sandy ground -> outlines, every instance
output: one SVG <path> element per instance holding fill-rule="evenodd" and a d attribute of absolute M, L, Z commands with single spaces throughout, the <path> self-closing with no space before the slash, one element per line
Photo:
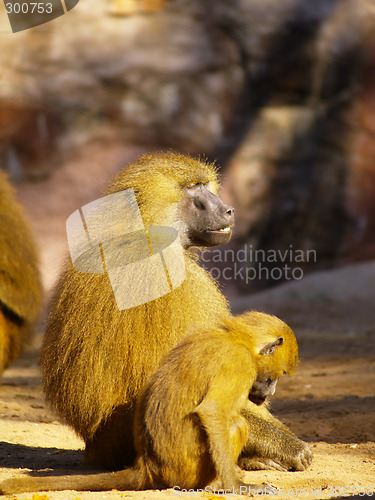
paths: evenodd
<path fill-rule="evenodd" d="M 299 343 L 301 361 L 295 377 L 281 380 L 272 403 L 272 411 L 300 437 L 309 442 L 314 453 L 314 462 L 308 470 L 303 472 L 258 471 L 244 473 L 244 479 L 251 483 L 268 482 L 278 488 L 278 498 L 327 498 L 375 493 L 375 263 L 369 262 L 309 276 L 298 282 L 290 283 L 257 295 L 236 300 L 232 308 L 237 312 L 253 308 L 277 314 L 293 327 Z M 41 335 L 25 354 L 4 373 L 0 387 L 0 480 L 23 474 L 58 475 L 68 473 L 91 472 L 81 464 L 83 443 L 69 428 L 61 423 L 45 404 L 41 390 L 37 358 Z M 60 260 L 65 251 L 64 225 L 66 217 L 79 206 L 95 198 L 103 184 L 116 168 L 138 154 L 141 148 L 126 149 L 118 145 L 106 153 L 94 156 L 90 149 L 90 158 L 95 157 L 95 162 L 87 163 L 87 157 L 75 158 L 49 180 L 33 185 L 22 186 L 19 190 L 20 198 L 24 203 L 42 249 L 42 262 L 44 281 L 48 290 L 55 279 Z M 46 493 L 51 500 L 97 499 L 101 498 L 116 499 L 127 497 L 142 499 L 160 499 L 182 495 L 172 490 L 167 491 L 78 493 L 71 491 Z M 44 500 L 34 494 L 21 494 L 18 499 Z M 77 177 L 85 181 L 79 190 L 75 181 Z"/>

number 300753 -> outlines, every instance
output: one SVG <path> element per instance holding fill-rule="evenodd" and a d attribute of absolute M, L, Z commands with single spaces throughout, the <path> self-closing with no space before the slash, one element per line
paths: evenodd
<path fill-rule="evenodd" d="M 48 14 L 52 13 L 53 7 L 52 3 L 32 2 L 28 3 L 5 3 L 6 11 L 9 14 L 21 14 L 19 13 L 28 14 L 26 13 L 34 14 L 38 13 L 39 14 L 47 13 Z"/>

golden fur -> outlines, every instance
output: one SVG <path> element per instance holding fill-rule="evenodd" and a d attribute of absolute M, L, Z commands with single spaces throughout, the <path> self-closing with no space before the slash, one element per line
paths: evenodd
<path fill-rule="evenodd" d="M 132 424 L 136 399 L 147 378 L 157 367 L 162 356 L 183 337 L 197 328 L 213 325 L 218 317 L 229 314 L 227 302 L 207 272 L 199 267 L 192 255 L 185 250 L 186 280 L 172 292 L 151 302 L 119 312 L 107 275 L 79 273 L 68 263 L 60 279 L 51 305 L 42 352 L 43 386 L 48 400 L 86 442 L 86 458 L 92 463 L 115 469 L 131 464 L 136 456 L 132 440 Z M 128 188 L 134 189 L 144 225 L 163 225 L 175 227 L 181 235 L 184 231 L 180 223 L 179 204 L 183 196 L 183 186 L 199 182 L 211 182 L 213 192 L 217 190 L 218 180 L 215 168 L 207 163 L 182 155 L 168 153 L 145 156 L 119 173 L 104 194 L 109 194 Z"/>
<path fill-rule="evenodd" d="M 42 291 L 41 279 L 38 266 L 38 254 L 33 235 L 25 219 L 22 208 L 18 201 L 5 173 L 0 171 L 0 374 L 20 353 L 23 347 L 31 338 L 41 305 Z"/>
<path fill-rule="evenodd" d="M 247 400 L 254 383 L 258 379 L 277 379 L 283 374 L 292 374 L 298 360 L 298 348 L 293 332 L 279 319 L 262 313 L 250 312 L 236 318 L 225 318 L 215 328 L 205 329 L 188 336 L 165 355 L 159 367 L 150 377 L 138 400 L 135 416 L 134 435 L 138 457 L 134 467 L 114 473 L 46 478 L 24 478 L 6 481 L 0 485 L 0 492 L 13 493 L 28 491 L 73 489 L 80 490 L 143 489 L 177 487 L 181 489 L 203 489 L 214 481 L 218 488 L 239 490 L 242 485 L 242 493 L 248 493 L 249 489 L 265 491 L 266 485 L 245 485 L 241 482 L 236 465 L 237 458 L 245 445 L 248 435 L 248 424 L 242 413 L 246 409 L 255 405 Z M 270 354 L 262 354 L 266 336 L 267 345 L 282 337 L 284 341 Z"/>

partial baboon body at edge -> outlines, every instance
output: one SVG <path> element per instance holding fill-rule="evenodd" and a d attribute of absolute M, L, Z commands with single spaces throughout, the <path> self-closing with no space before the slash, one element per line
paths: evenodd
<path fill-rule="evenodd" d="M 198 332 L 185 338 L 164 357 L 159 367 L 150 377 L 138 400 L 135 416 L 134 437 L 138 457 L 133 468 L 114 473 L 48 478 L 25 478 L 6 481 L 0 485 L 0 492 L 9 493 L 28 491 L 72 489 L 81 490 L 109 490 L 115 488 L 121 490 L 178 487 L 182 489 L 203 489 L 214 481 L 217 488 L 249 494 L 249 490 L 276 491 L 266 485 L 245 485 L 241 480 L 236 462 L 247 441 L 248 433 L 248 423 L 242 413 L 249 408 L 255 409 L 274 393 L 277 381 L 283 374 L 292 374 L 298 360 L 298 349 L 294 334 L 280 319 L 261 313 L 251 312 L 235 318 L 225 318 L 215 329 Z"/>
<path fill-rule="evenodd" d="M 0 171 L 0 376 L 5 368 L 19 355 L 23 347 L 31 338 L 40 307 L 42 291 L 36 246 L 32 233 L 25 220 L 21 206 L 17 201 L 13 190 L 4 173 Z"/>
<path fill-rule="evenodd" d="M 170 293 L 148 303 L 126 310 L 118 310 L 113 292 L 107 275 L 77 272 L 69 262 L 59 281 L 51 306 L 42 351 L 43 386 L 47 399 L 57 411 L 86 442 L 85 457 L 90 463 L 113 470 L 132 465 L 136 457 L 132 431 L 136 401 L 147 379 L 157 368 L 163 355 L 187 335 L 203 327 L 210 328 L 216 326 L 218 318 L 224 318 L 230 315 L 226 300 L 209 274 L 197 264 L 195 254 L 189 251 L 191 246 L 213 246 L 228 242 L 234 220 L 232 208 L 223 204 L 218 196 L 218 176 L 215 168 L 206 162 L 175 153 L 147 154 L 119 173 L 110 184 L 105 195 L 128 189 L 134 189 L 144 226 L 167 226 L 177 229 L 184 251 L 186 278 L 182 284 Z M 311 460 L 311 454 L 307 446 L 283 426 L 264 409 L 260 418 L 258 412 L 249 411 L 248 419 L 266 419 L 270 428 L 266 442 L 259 440 L 253 422 L 246 467 L 279 466 L 284 469 L 303 469 Z M 140 282 L 133 286 L 146 286 Z"/>

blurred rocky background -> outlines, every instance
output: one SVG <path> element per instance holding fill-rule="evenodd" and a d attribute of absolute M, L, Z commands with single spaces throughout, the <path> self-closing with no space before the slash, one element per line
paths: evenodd
<path fill-rule="evenodd" d="M 213 270 L 229 295 L 244 294 L 290 278 L 278 271 L 286 265 L 298 280 L 302 273 L 375 256 L 375 0 L 181 0 L 80 0 L 78 5 L 64 16 L 38 27 L 10 35 L 0 34 L 0 165 L 15 182 L 40 241 L 48 289 L 65 244 L 65 219 L 70 213 L 96 197 L 111 174 L 143 151 L 165 148 L 204 155 L 220 164 L 223 178 L 223 198 L 236 208 L 236 230 L 232 242 L 225 248 L 204 254 L 204 265 Z M 224 268 L 236 264 L 238 273 L 223 278 Z"/>

